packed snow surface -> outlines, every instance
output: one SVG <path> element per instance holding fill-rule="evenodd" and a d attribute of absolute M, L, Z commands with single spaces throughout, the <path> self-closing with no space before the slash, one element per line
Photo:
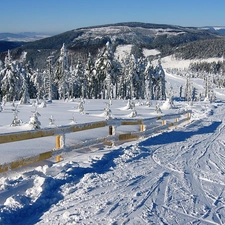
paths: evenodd
<path fill-rule="evenodd" d="M 175 106 L 172 110 L 168 102 L 160 102 L 162 113 L 187 109 L 192 109 L 191 121 L 156 134 L 152 133 L 149 137 L 129 142 L 118 143 L 111 147 L 100 144 L 65 152 L 62 162 L 55 163 L 50 160 L 31 166 L 0 174 L 0 223 L 5 225 L 14 224 L 24 225 L 33 224 L 109 224 L 113 225 L 124 224 L 225 224 L 225 120 L 224 116 L 225 106 L 223 89 L 218 89 L 217 94 L 217 100 L 214 104 L 207 101 L 194 102 L 193 106 L 183 101 L 174 102 Z M 37 108 L 40 113 L 43 127 L 48 126 L 50 116 L 54 112 L 55 123 L 59 125 L 71 123 L 71 115 L 75 113 L 76 122 L 103 120 L 103 108 L 106 100 L 99 101 L 93 109 L 88 108 L 88 99 L 84 104 L 86 114 L 81 115 L 74 106 L 77 102 L 50 104 L 45 108 Z M 130 112 L 126 107 L 126 101 L 112 101 L 112 116 L 127 118 Z M 154 113 L 153 106 L 149 107 L 136 100 L 137 118 L 151 117 Z M 11 132 L 12 127 L 7 126 L 11 111 L 7 117 L 4 110 L 0 112 L 1 123 L 1 133 Z M 168 84 L 177 87 L 182 83 L 182 78 L 167 74 Z M 25 113 L 24 107 L 21 106 L 21 110 L 18 116 L 22 115 L 25 122 L 30 114 Z M 193 83 L 202 91 L 201 81 L 193 79 Z M 92 130 L 91 135 L 102 135 L 101 131 Z M 76 139 L 88 138 L 89 133 L 83 133 L 82 137 Z M 26 106 L 29 113 L 32 111 L 32 106 Z M 37 144 L 30 144 L 30 152 Z M 5 150 L 5 145 L 0 145 L 1 151 Z M 61 114 L 60 106 L 64 109 L 65 114 Z M 27 125 L 22 125 L 22 129 L 28 129 Z"/>

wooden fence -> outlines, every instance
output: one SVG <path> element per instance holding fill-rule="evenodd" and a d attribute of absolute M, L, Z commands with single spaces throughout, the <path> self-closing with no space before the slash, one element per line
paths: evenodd
<path fill-rule="evenodd" d="M 72 149 L 81 148 L 84 146 L 95 144 L 101 142 L 107 145 L 112 145 L 116 142 L 122 142 L 127 140 L 136 139 L 140 137 L 146 137 L 154 133 L 161 132 L 167 129 L 173 128 L 186 121 L 190 120 L 191 115 L 191 111 L 185 111 L 178 114 L 173 114 L 144 119 L 112 119 L 105 121 L 100 121 L 96 122 L 73 125 L 67 126 L 62 126 L 55 128 L 49 128 L 37 130 L 25 131 L 9 133 L 0 134 L 0 144 L 28 140 L 36 138 L 41 138 L 51 136 L 55 136 L 56 140 L 56 145 L 54 149 L 34 156 L 17 160 L 13 162 L 7 163 L 0 165 L 0 173 L 4 172 L 41 161 L 54 157 L 56 162 L 60 161 L 62 158 L 61 154 L 67 149 Z M 93 129 L 106 127 L 108 125 L 108 134 L 104 137 L 96 140 L 88 140 L 84 143 L 77 144 L 73 146 L 66 146 L 65 139 L 65 135 L 69 133 L 77 132 L 82 131 Z M 140 126 L 139 131 L 125 133 L 117 132 L 118 127 L 123 126 L 128 126 L 131 125 L 136 125 Z"/>

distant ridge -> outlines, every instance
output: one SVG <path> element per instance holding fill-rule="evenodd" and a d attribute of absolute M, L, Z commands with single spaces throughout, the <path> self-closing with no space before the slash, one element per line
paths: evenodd
<path fill-rule="evenodd" d="M 59 50 L 64 42 L 71 55 L 76 61 L 79 56 L 80 60 L 85 60 L 88 54 L 90 53 L 95 56 L 99 48 L 101 48 L 105 45 L 107 41 L 113 42 L 114 46 L 128 44 L 136 46 L 139 50 L 143 48 L 152 49 L 156 49 L 161 52 L 162 57 L 173 54 L 176 52 L 179 46 L 183 46 L 190 43 L 203 40 L 215 40 L 223 38 L 225 37 L 221 34 L 210 29 L 202 29 L 195 27 L 185 27 L 174 25 L 159 24 L 135 22 L 126 22 L 122 23 L 110 24 L 103 25 L 80 28 L 65 32 L 51 37 L 31 42 L 12 50 L 13 57 L 19 57 L 22 51 L 27 51 L 27 59 L 33 68 L 42 68 L 46 67 L 46 58 L 53 52 L 56 59 L 59 55 Z M 0 58 L 4 59 L 4 53 L 0 54 Z M 179 53 L 180 57 L 183 54 Z"/>

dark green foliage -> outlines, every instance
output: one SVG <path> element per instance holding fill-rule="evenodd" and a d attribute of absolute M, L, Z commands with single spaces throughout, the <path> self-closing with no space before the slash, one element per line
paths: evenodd
<path fill-rule="evenodd" d="M 189 69 L 193 72 L 202 72 L 200 71 L 208 73 L 219 74 L 225 71 L 225 62 L 223 61 L 217 61 L 219 62 L 214 62 L 210 63 L 206 62 L 192 63 L 190 65 Z"/>
<path fill-rule="evenodd" d="M 225 51 L 225 38 L 215 38 L 213 39 L 201 40 L 181 45 L 175 52 L 175 56 L 178 58 L 185 59 L 201 59 L 213 57 L 221 57 L 224 55 Z"/>
<path fill-rule="evenodd" d="M 17 48 L 23 45 L 24 44 L 26 43 L 24 42 L 18 42 L 4 41 L 0 41 L 0 52 L 4 52 L 12 49 Z"/>

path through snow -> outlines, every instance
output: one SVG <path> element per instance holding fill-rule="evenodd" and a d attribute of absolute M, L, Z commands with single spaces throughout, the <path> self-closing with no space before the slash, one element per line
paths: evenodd
<path fill-rule="evenodd" d="M 0 219 L 0 224 L 53 224 L 156 224 L 225 224 L 225 174 L 225 140 L 225 123 L 224 114 L 225 106 L 222 102 L 208 106 L 196 106 L 193 115 L 197 120 L 183 127 L 141 140 L 128 143 L 110 148 L 100 146 L 97 151 L 88 148 L 75 152 L 70 152 L 64 160 L 57 164 L 42 165 L 29 171 L 19 171 L 15 173 L 8 173 L 8 177 L 2 176 L 0 190 L 1 194 Z"/>

